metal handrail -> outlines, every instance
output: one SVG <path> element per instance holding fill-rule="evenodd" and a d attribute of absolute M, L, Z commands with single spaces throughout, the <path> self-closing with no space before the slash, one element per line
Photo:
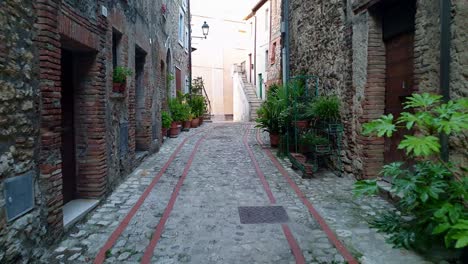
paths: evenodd
<path fill-rule="evenodd" d="M 206 101 L 208 105 L 207 109 L 208 111 L 207 115 L 208 114 L 210 117 L 211 115 L 211 103 L 208 96 L 204 86 L 203 84 L 203 92 L 206 99 L 205 103 Z"/>

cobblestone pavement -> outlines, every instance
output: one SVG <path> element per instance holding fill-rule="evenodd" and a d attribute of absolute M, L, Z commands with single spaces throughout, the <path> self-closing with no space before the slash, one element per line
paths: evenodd
<path fill-rule="evenodd" d="M 419 257 L 410 252 L 393 249 L 384 242 L 384 238 L 368 227 L 365 218 L 389 206 L 383 199 L 375 198 L 354 200 L 350 193 L 352 179 L 340 178 L 325 172 L 310 180 L 301 179 L 289 166 L 287 162 L 281 161 L 292 181 L 288 182 L 267 155 L 268 150 L 258 143 L 252 124 L 231 123 L 205 125 L 166 142 L 158 153 L 149 157 L 93 212 L 67 234 L 61 242 L 50 250 L 50 255 L 44 258 L 45 263 L 100 263 L 100 257 L 106 263 L 345 263 L 345 259 L 351 262 L 356 259 L 363 263 L 424 263 Z M 238 206 L 267 206 L 284 206 L 289 219 L 286 223 L 266 224 L 240 224 Z M 292 187 L 291 182 L 308 198 L 325 220 L 322 224 L 310 212 L 304 201 Z M 334 233 L 331 237 L 323 228 L 325 221 Z M 171 164 L 165 165 L 172 154 L 175 158 Z M 333 240 L 335 234 L 344 244 Z M 180 153 L 173 154 L 180 145 Z M 261 134 L 265 141 L 267 135 Z"/>

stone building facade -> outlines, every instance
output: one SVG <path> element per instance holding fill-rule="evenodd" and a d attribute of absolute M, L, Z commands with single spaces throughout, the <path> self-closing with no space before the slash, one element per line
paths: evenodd
<path fill-rule="evenodd" d="M 267 89 L 272 84 L 277 83 L 281 83 L 282 79 L 281 55 L 282 41 L 281 25 L 282 15 L 282 0 L 260 0 L 255 1 L 251 13 L 244 19 L 247 25 L 250 25 L 251 31 L 251 37 L 248 57 L 246 56 L 245 62 L 251 66 L 246 72 L 249 82 L 256 86 L 257 96 L 261 99 L 265 99 Z"/>
<path fill-rule="evenodd" d="M 64 231 L 64 206 L 78 199 L 99 199 L 105 196 L 149 153 L 157 151 L 161 143 L 161 110 L 169 96 L 186 85 L 185 76 L 190 76 L 189 49 L 190 25 L 189 0 L 101 0 L 95 1 L 55 0 L 22 1 L 6 0 L 0 2 L 0 21 L 4 25 L 0 37 L 0 263 L 7 263 L 38 259 L 47 244 L 59 238 Z M 133 73 L 127 79 L 126 90 L 114 93 L 112 75 L 116 66 L 128 67 Z"/>
<path fill-rule="evenodd" d="M 282 11 L 282 0 L 271 0 L 270 3 L 270 41 L 269 56 L 268 61 L 267 74 L 268 78 L 266 83 L 267 87 L 275 83 L 282 83 L 282 67 L 281 50 L 282 44 L 281 39 L 282 35 L 281 31 Z"/>
<path fill-rule="evenodd" d="M 394 150 L 396 141 L 389 143 L 382 139 L 365 137 L 360 134 L 362 124 L 383 114 L 401 111 L 401 100 L 414 92 L 440 92 L 440 1 L 356 0 L 349 1 L 290 0 L 289 10 L 290 54 L 291 76 L 305 73 L 320 76 L 320 94 L 337 94 L 342 100 L 342 120 L 345 126 L 344 150 L 342 154 L 346 172 L 354 174 L 358 177 L 375 177 L 384 163 L 400 153 Z M 468 43 L 468 28 L 466 24 L 468 5 L 466 1 L 451 1 L 451 64 L 450 94 L 452 98 L 466 97 L 468 92 L 468 83 L 466 79 L 468 75 L 468 47 L 464 43 Z M 466 164 L 467 156 L 466 137 L 454 141 L 455 145 L 451 146 L 451 158 Z"/>

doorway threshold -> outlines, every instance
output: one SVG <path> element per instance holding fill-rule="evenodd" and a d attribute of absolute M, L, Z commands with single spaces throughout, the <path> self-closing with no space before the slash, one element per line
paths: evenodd
<path fill-rule="evenodd" d="M 64 205 L 63 210 L 63 222 L 65 230 L 66 230 L 73 226 L 77 222 L 82 219 L 92 210 L 99 204 L 99 200 L 95 199 L 77 199 L 71 201 Z"/>
<path fill-rule="evenodd" d="M 135 156 L 136 161 L 139 163 L 141 163 L 144 159 L 146 157 L 150 154 L 149 153 L 148 151 L 138 151 L 137 149 Z"/>

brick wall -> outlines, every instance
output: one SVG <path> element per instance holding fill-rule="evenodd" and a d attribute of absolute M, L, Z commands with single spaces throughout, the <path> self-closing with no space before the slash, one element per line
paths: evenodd
<path fill-rule="evenodd" d="M 380 3 L 364 0 L 360 0 L 353 3 L 355 15 L 354 22 L 354 35 L 363 35 L 360 39 L 353 40 L 353 51 L 358 55 L 353 58 L 354 62 L 367 58 L 367 67 L 364 72 L 357 63 L 353 64 L 353 87 L 360 87 L 364 78 L 366 87 L 361 91 L 357 91 L 359 105 L 355 105 L 359 118 L 356 126 L 360 132 L 362 123 L 376 118 L 384 113 L 385 103 L 385 47 L 381 35 L 382 27 L 379 23 L 378 15 L 367 9 L 370 3 Z M 427 92 L 436 93 L 440 92 L 439 82 L 440 56 L 440 24 L 439 17 L 440 13 L 439 2 L 417 0 L 416 5 L 414 52 L 414 90 L 418 92 Z M 451 90 L 452 98 L 466 97 L 468 90 L 466 79 L 467 74 L 466 67 L 468 60 L 464 60 L 462 55 L 468 52 L 467 46 L 460 43 L 468 41 L 468 29 L 462 21 L 468 10 L 466 3 L 456 1 L 452 3 L 452 13 L 451 84 Z M 353 168 L 358 176 L 368 177 L 375 177 L 383 164 L 384 141 L 381 139 L 358 136 L 357 159 L 362 166 Z M 468 156 L 465 134 L 460 136 L 451 138 L 450 150 L 451 160 L 466 165 Z M 361 17 L 366 17 L 366 23 L 359 27 L 359 22 Z M 361 53 L 362 43 L 366 43 L 366 53 Z"/>
<path fill-rule="evenodd" d="M 115 1 L 40 0 L 21 4 L 16 1 L 1 1 L 0 20 L 6 27 L 0 37 L 0 114 L 1 133 L 0 142 L 0 262 L 28 261 L 38 259 L 47 246 L 63 234 L 63 179 L 61 150 L 62 146 L 62 107 L 61 103 L 63 91 L 72 87 L 62 87 L 62 66 L 61 58 L 71 51 L 74 66 L 73 96 L 77 171 L 76 198 L 104 197 L 136 166 L 135 151 L 136 141 L 144 150 L 157 151 L 160 145 L 161 92 L 166 90 L 166 78 L 161 71 L 161 62 L 167 66 L 166 57 L 169 48 L 165 46 L 168 35 L 174 38 L 170 42 L 177 43 L 178 15 L 178 5 L 173 7 L 173 12 L 166 14 L 166 21 L 162 21 L 161 6 L 162 1 Z M 4 179 L 32 171 L 34 175 L 35 203 L 34 209 L 11 223 L 7 223 L 4 208 Z M 135 73 L 135 49 L 137 45 L 146 55 L 142 80 L 142 101 L 137 123 L 136 114 L 135 76 L 127 78 L 127 90 L 123 94 L 112 92 L 113 59 L 112 38 L 114 30 L 122 35 L 117 53 L 119 66 L 129 67 Z M 176 45 L 173 49 L 173 65 L 179 66 L 186 74 L 189 69 L 188 54 Z M 128 125 L 128 139 L 121 145 L 123 123 Z M 101 15 L 101 6 L 107 6 L 109 18 Z M 153 128 L 157 137 L 153 138 Z"/>
<path fill-rule="evenodd" d="M 364 95 L 361 102 L 362 115 L 359 116 L 359 125 L 379 117 L 384 114 L 385 106 L 385 74 L 386 70 L 385 47 L 382 36 L 382 25 L 378 16 L 368 15 L 368 35 L 367 58 L 367 80 L 364 91 Z M 358 135 L 357 142 L 362 148 L 361 156 L 362 171 L 357 172 L 366 178 L 376 177 L 379 173 L 383 165 L 384 159 L 384 139 L 380 138 Z M 360 170 L 361 168 L 354 168 Z"/>

